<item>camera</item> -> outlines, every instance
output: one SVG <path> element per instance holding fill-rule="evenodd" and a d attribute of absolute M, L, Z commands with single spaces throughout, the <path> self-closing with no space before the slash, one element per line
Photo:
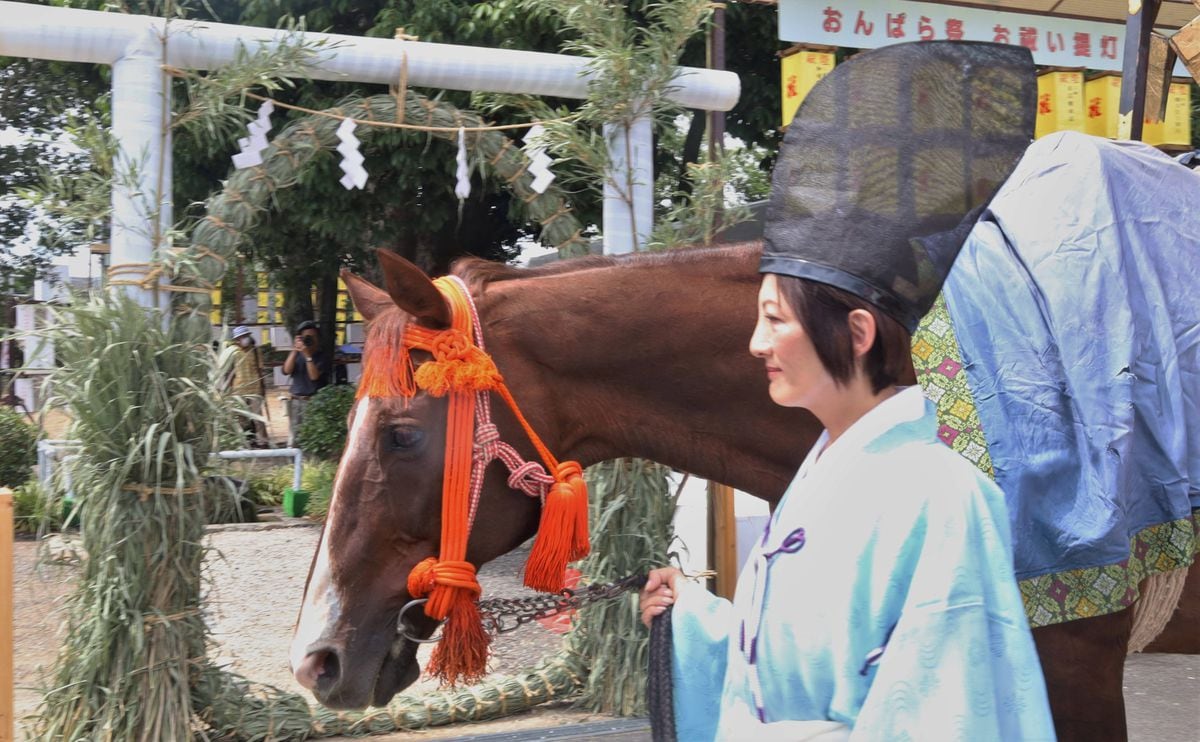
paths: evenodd
<path fill-rule="evenodd" d="M 311 347 L 315 345 L 315 339 L 311 336 L 306 335 L 300 337 L 303 344 L 307 347 Z"/>

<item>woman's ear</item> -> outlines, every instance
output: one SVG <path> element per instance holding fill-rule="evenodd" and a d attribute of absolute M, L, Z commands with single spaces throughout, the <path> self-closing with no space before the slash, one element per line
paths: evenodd
<path fill-rule="evenodd" d="M 852 353 L 856 361 L 863 358 L 875 343 L 878 330 L 875 319 L 871 312 L 863 309 L 854 309 L 848 315 L 848 321 L 850 329 Z"/>

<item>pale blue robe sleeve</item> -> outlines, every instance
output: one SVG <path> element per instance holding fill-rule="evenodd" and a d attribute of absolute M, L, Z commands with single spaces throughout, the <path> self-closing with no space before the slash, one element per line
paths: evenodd
<path fill-rule="evenodd" d="M 711 594 L 700 585 L 681 579 L 678 583 L 678 594 L 672 612 L 672 673 L 674 708 L 677 740 L 714 740 L 720 715 L 719 705 L 724 684 L 728 659 L 728 639 L 731 622 L 731 602 Z M 711 699 L 711 704 L 695 703 L 695 699 Z"/>
<path fill-rule="evenodd" d="M 1001 492 L 988 480 L 960 468 L 928 503 L 915 527 L 921 535 L 909 541 L 913 548 L 904 560 L 913 567 L 911 582 L 898 619 L 879 660 L 868 672 L 873 673 L 870 689 L 854 725 L 852 740 L 968 740 L 972 742 L 1053 740 L 1055 736 L 1042 673 L 1018 589 L 1012 575 L 1011 545 Z"/>

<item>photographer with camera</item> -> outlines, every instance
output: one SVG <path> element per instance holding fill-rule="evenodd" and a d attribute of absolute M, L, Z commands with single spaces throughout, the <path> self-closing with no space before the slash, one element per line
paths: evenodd
<path fill-rule="evenodd" d="M 304 321 L 296 328 L 293 349 L 283 364 L 282 371 L 291 378 L 290 397 L 288 404 L 289 430 L 289 447 L 295 446 L 298 431 L 303 420 L 308 401 L 317 391 L 329 384 L 331 367 L 330 359 L 319 350 L 320 338 L 318 326 L 314 321 Z"/>

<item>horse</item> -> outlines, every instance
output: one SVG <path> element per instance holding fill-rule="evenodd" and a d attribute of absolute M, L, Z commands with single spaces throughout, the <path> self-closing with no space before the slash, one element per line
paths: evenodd
<path fill-rule="evenodd" d="M 1050 442 L 1081 452 L 1078 464 L 1093 467 L 1071 482 L 1087 488 L 1115 469 L 1126 491 L 1098 490 L 1102 499 L 1122 495 L 1171 504 L 1171 524 L 1141 516 L 1135 526 L 1171 525 L 1187 553 L 1138 586 L 1115 588 L 1122 598 L 1102 608 L 1081 600 L 1082 610 L 1032 622 L 1057 731 L 1063 740 L 1124 739 L 1122 677 L 1126 652 L 1144 647 L 1143 627 L 1133 619 L 1145 606 L 1174 617 L 1147 650 L 1200 653 L 1200 568 L 1194 567 L 1195 483 L 1200 476 L 1200 460 L 1193 455 L 1197 431 L 1162 431 L 1148 417 L 1176 415 L 1195 425 L 1184 407 L 1196 394 L 1178 378 L 1194 372 L 1200 306 L 1188 247 L 1200 239 L 1194 206 L 1200 178 L 1148 148 L 1062 133 L 1035 142 L 968 241 L 946 284 L 948 315 L 982 337 L 970 377 L 1005 414 L 1032 418 L 1062 399 L 1067 431 Z M 530 425 L 554 454 L 587 465 L 627 456 L 648 459 L 777 502 L 821 428 L 804 410 L 782 408 L 771 402 L 761 365 L 746 349 L 755 322 L 759 244 L 746 244 L 630 256 L 586 258 L 525 270 L 465 259 L 451 269 L 472 295 L 488 350 Z M 364 395 L 355 403 L 327 517 L 297 620 L 290 657 L 296 679 L 328 707 L 380 706 L 418 677 L 415 637 L 431 636 L 436 622 L 410 613 L 406 631 L 397 635 L 398 616 L 411 599 L 407 578 L 414 565 L 439 553 L 448 404 L 445 398 L 419 394 L 410 399 Z M 368 323 L 367 352 L 399 346 L 406 326 L 444 329 L 452 321 L 446 300 L 426 274 L 389 252 L 380 252 L 385 290 L 346 273 L 353 302 Z M 511 491 L 503 470 L 488 467 L 465 559 L 477 566 L 519 546 L 539 529 L 539 501 Z M 1045 451 L 1025 451 L 1036 437 L 1012 439 L 988 439 L 1021 481 L 1021 499 L 1009 498 L 1015 526 L 1039 536 L 1044 551 L 1078 546 L 1027 518 L 1046 481 L 1065 472 L 1060 458 L 1047 476 Z M 1067 359 L 1056 345 L 1034 346 L 1032 363 L 1016 364 L 1013 348 L 991 340 L 1013 336 L 1020 301 L 1078 355 Z M 1089 378 L 1093 374 L 1111 395 L 1101 399 L 1104 414 L 1135 415 L 1150 443 L 1081 408 Z M 1049 373 L 1049 383 L 1017 390 L 1035 397 L 1017 400 L 988 373 L 1004 367 Z M 537 453 L 516 416 L 497 404 L 493 417 L 500 436 L 527 460 Z M 1170 459 L 1149 492 L 1133 486 L 1123 467 Z M 978 285 L 994 286 L 999 299 L 974 312 L 958 303 Z M 1060 510 L 1092 527 L 1099 517 L 1084 502 L 1067 501 Z M 1172 578 L 1169 601 L 1137 600 L 1166 574 Z M 1107 336 L 1091 325 L 1106 312 L 1122 321 Z M 1105 291 L 1121 293 L 1123 304 L 1107 305 Z M 1132 565 L 1118 554 L 1102 565 Z M 1153 312 L 1161 324 L 1134 323 Z M 1076 359 L 1105 356 L 1105 366 Z"/>
<path fill-rule="evenodd" d="M 539 269 L 514 269 L 474 260 L 459 261 L 451 271 L 471 287 L 489 351 L 529 421 L 553 451 L 586 465 L 621 457 L 645 458 L 741 489 L 775 504 L 822 428 L 806 411 L 779 407 L 770 400 L 760 365 L 745 349 L 755 321 L 758 244 L 621 257 L 582 258 Z M 348 708 L 383 704 L 418 677 L 415 641 L 395 635 L 399 610 L 410 600 L 405 578 L 416 563 L 437 553 L 447 402 L 420 394 L 412 401 L 360 398 L 350 415 L 348 439 L 296 626 L 291 659 L 297 679 L 325 705 Z M 1059 733 L 1063 739 L 1114 738 L 1125 726 L 1121 682 L 1132 619 L 1130 610 L 1038 628 L 1034 632 Z M 368 321 L 368 342 L 396 342 L 395 330 L 410 321 L 437 328 L 449 324 L 448 309 L 430 279 L 407 261 L 381 251 L 386 292 L 349 273 L 345 278 L 355 305 Z M 467 559 L 478 566 L 517 547 L 536 532 L 539 514 L 538 500 L 511 492 L 498 466 L 488 469 Z M 536 456 L 512 414 L 497 406 L 494 415 L 501 436 L 529 460 Z M 1175 650 L 1196 651 L 1182 615 L 1164 634 Z M 1200 607 L 1200 582 L 1192 568 L 1185 599 L 1192 617 Z M 419 635 L 430 636 L 436 625 L 422 615 L 412 619 Z"/>

